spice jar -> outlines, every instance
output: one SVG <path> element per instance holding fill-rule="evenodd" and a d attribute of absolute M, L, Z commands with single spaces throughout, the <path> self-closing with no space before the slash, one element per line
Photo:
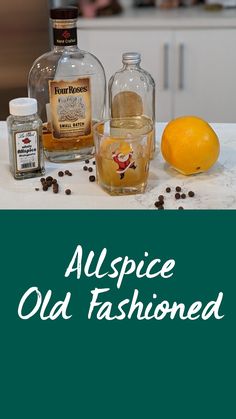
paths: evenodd
<path fill-rule="evenodd" d="M 37 103 L 36 99 L 30 98 L 18 98 L 10 101 L 9 105 L 10 115 L 7 119 L 9 142 L 9 150 L 10 170 L 15 179 L 22 179 L 31 178 L 43 175 L 45 173 L 42 140 L 42 122 L 37 113 Z"/>

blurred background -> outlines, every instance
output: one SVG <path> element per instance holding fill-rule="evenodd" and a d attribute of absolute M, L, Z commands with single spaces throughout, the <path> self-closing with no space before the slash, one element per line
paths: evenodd
<path fill-rule="evenodd" d="M 80 48 L 95 54 L 104 65 L 108 82 L 110 76 L 121 67 L 121 53 L 127 51 L 137 51 L 142 53 L 142 67 L 151 73 L 157 85 L 157 119 L 162 122 L 183 114 L 194 114 L 213 122 L 236 122 L 236 85 L 235 81 L 236 67 L 236 0 L 206 0 L 202 2 L 195 0 L 35 0 L 12 0 L 8 2 L 0 0 L 0 32 L 1 38 L 0 51 L 1 55 L 0 66 L 0 120 L 4 120 L 8 115 L 8 101 L 13 98 L 27 95 L 27 78 L 30 67 L 35 59 L 50 48 L 51 38 L 49 27 L 49 8 L 70 5 L 78 5 L 80 10 L 78 25 L 79 43 Z"/>
<path fill-rule="evenodd" d="M 49 44 L 48 37 L 48 5 L 47 0 L 25 0 L 19 1 L 15 0 L 5 1 L 1 0 L 0 7 L 0 36 L 1 40 L 0 49 L 0 120 L 5 119 L 8 114 L 8 101 L 13 98 L 27 95 L 27 78 L 29 69 L 36 57 L 48 49 Z"/>

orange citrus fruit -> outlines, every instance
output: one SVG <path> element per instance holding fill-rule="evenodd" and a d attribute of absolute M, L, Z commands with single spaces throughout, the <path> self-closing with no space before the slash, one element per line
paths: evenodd
<path fill-rule="evenodd" d="M 167 125 L 163 133 L 161 143 L 161 149 L 163 157 L 173 168 L 185 175 L 189 175 L 207 171 L 217 160 L 219 155 L 220 149 L 219 139 L 214 131 L 208 123 L 202 119 L 194 116 L 183 116 L 170 121 Z"/>

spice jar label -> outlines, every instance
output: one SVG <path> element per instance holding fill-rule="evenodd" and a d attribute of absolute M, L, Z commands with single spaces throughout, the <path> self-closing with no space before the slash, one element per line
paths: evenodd
<path fill-rule="evenodd" d="M 79 136 L 89 135 L 91 132 L 92 121 L 91 120 L 91 101 L 90 78 L 79 78 L 79 79 L 72 81 L 55 80 L 49 81 L 50 103 L 51 118 L 53 134 L 54 138 L 58 139 L 67 137 L 69 138 L 74 137 L 75 133 Z"/>
<path fill-rule="evenodd" d="M 36 129 L 31 131 L 15 132 L 15 143 L 16 165 L 16 170 L 19 172 L 26 171 L 30 171 L 32 168 L 36 170 L 39 166 L 39 154 L 38 137 Z"/>

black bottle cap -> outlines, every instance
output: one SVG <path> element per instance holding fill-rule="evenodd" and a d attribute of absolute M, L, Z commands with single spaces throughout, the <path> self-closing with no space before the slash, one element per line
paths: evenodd
<path fill-rule="evenodd" d="M 78 17 L 78 8 L 76 7 L 70 6 L 72 7 L 59 8 L 55 8 L 50 10 L 50 15 L 51 19 L 63 20 L 72 19 L 77 19 Z"/>

